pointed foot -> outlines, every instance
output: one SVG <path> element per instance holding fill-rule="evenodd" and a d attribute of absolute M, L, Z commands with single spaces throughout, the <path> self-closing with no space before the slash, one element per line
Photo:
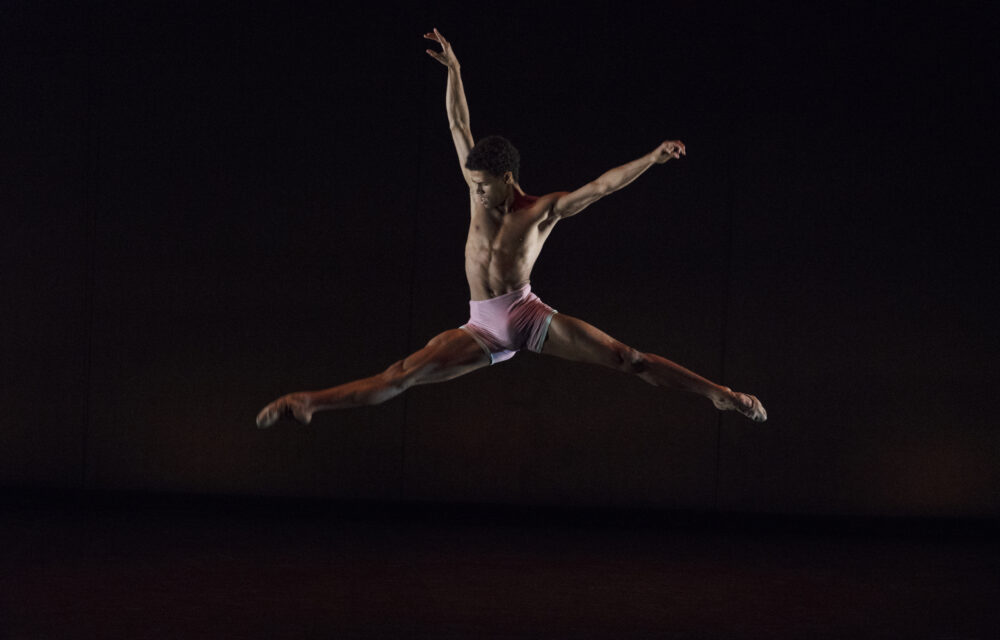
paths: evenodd
<path fill-rule="evenodd" d="M 737 406 L 736 410 L 746 417 L 756 422 L 765 422 L 767 419 L 767 412 L 758 398 L 752 395 L 743 393 L 735 393 Z"/>
<path fill-rule="evenodd" d="M 726 411 L 736 411 L 755 422 L 763 422 L 767 420 L 767 412 L 760 401 L 753 395 L 744 393 L 734 392 L 727 387 L 723 387 L 720 393 L 712 397 L 712 402 L 719 410 Z"/>
<path fill-rule="evenodd" d="M 311 422 L 313 411 L 307 397 L 300 393 L 294 393 L 282 397 L 270 403 L 260 411 L 256 418 L 257 427 L 263 429 L 271 426 L 284 416 L 291 416 L 300 423 L 306 425 Z"/>

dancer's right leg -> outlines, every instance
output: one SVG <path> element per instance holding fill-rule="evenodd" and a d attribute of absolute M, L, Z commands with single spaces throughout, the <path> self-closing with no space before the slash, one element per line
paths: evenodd
<path fill-rule="evenodd" d="M 378 404 L 397 396 L 411 386 L 446 381 L 465 374 L 490 364 L 490 358 L 468 332 L 458 329 L 453 329 L 438 335 L 423 348 L 406 358 L 395 363 L 379 374 L 323 390 L 292 393 L 284 396 L 268 404 L 256 417 L 257 427 L 264 428 L 271 426 L 283 415 L 291 415 L 302 424 L 308 424 L 315 412 L 320 411 Z"/>

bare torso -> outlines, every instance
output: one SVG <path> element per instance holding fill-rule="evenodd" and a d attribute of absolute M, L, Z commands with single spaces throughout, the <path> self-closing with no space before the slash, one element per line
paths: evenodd
<path fill-rule="evenodd" d="M 512 291 L 529 282 L 532 270 L 541 250 L 557 219 L 549 215 L 553 200 L 552 196 L 535 197 L 516 191 L 508 212 L 504 213 L 495 208 L 487 209 L 474 195 L 470 194 L 471 218 L 465 253 L 465 267 L 472 300 L 486 300 Z"/>

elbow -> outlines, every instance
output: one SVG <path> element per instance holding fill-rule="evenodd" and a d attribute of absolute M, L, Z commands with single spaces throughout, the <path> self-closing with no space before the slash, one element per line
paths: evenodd
<path fill-rule="evenodd" d="M 603 178 L 599 178 L 591 183 L 597 199 L 608 195 L 616 190 L 615 186 L 607 180 Z"/>

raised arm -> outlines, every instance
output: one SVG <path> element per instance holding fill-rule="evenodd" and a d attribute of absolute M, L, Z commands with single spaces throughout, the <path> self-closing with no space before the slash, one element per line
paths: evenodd
<path fill-rule="evenodd" d="M 595 180 L 572 192 L 558 192 L 551 214 L 554 218 L 566 218 L 574 215 L 601 198 L 628 185 L 654 164 L 661 164 L 686 154 L 685 145 L 680 141 L 665 141 L 651 152 L 631 162 L 607 171 Z"/>
<path fill-rule="evenodd" d="M 446 107 L 452 136 L 465 180 L 471 187 L 472 183 L 468 171 L 465 167 L 466 159 L 474 143 L 469 124 L 469 112 L 460 72 L 460 65 L 449 42 L 442 36 L 438 30 L 434 29 L 432 33 L 424 34 L 425 38 L 438 42 L 443 49 L 439 52 L 425 50 L 430 55 L 448 68 L 448 79 L 446 93 Z"/>

